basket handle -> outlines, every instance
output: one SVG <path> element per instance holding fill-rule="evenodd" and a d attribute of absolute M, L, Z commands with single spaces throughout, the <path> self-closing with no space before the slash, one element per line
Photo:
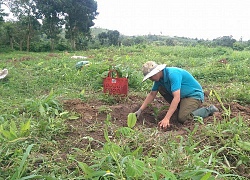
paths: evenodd
<path fill-rule="evenodd" d="M 116 78 L 119 78 L 118 71 L 116 70 L 109 70 L 108 75 L 108 77 L 112 77 L 111 74 L 112 76 L 112 72 L 116 72 Z"/>

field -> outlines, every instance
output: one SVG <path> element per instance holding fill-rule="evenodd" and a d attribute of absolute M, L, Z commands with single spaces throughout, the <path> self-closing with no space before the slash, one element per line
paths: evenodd
<path fill-rule="evenodd" d="M 0 81 L 0 179 L 97 179 L 101 180 L 108 179 L 198 179 L 250 179 L 250 51 L 234 51 L 228 48 L 210 48 L 199 46 L 195 47 L 139 46 L 132 47 L 115 47 L 77 52 L 37 53 L 14 52 L 1 54 L 0 59 L 0 69 L 7 68 L 9 72 L 8 76 Z M 148 81 L 141 83 L 142 78 L 141 65 L 148 60 L 153 60 L 157 62 L 186 69 L 193 74 L 204 88 L 205 96 L 205 101 L 202 106 L 215 105 L 220 111 L 207 118 L 197 118 L 192 121 L 179 124 L 174 115 L 171 120 L 171 128 L 164 130 L 158 129 L 157 124 L 164 116 L 169 106 L 161 96 L 157 96 L 156 100 L 144 111 L 133 128 L 129 125 L 128 115 L 138 109 L 152 86 L 152 82 Z M 111 68 L 116 69 L 122 77 L 128 77 L 129 83 L 129 92 L 127 97 L 113 96 L 103 93 L 103 79 Z M 74 65 L 82 59 L 72 59 L 73 55 L 86 57 L 90 64 L 77 71 Z"/>

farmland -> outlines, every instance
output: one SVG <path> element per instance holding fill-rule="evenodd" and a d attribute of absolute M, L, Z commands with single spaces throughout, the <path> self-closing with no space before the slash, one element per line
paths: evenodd
<path fill-rule="evenodd" d="M 0 81 L 0 179 L 166 179 L 250 179 L 250 51 L 235 51 L 229 48 L 221 47 L 210 48 L 201 46 L 190 47 L 172 46 L 138 46 L 128 47 L 113 47 L 84 51 L 48 53 L 28 53 L 22 52 L 2 53 L 0 57 L 0 69 L 7 68 L 9 72 L 8 76 Z M 144 111 L 133 128 L 127 127 L 127 116 L 138 109 L 151 88 L 152 82 L 148 81 L 141 83 L 142 78 L 141 67 L 143 63 L 150 60 L 186 69 L 193 74 L 204 88 L 205 96 L 204 106 L 212 104 L 216 105 L 220 111 L 205 119 L 197 119 L 179 125 L 174 115 L 171 120 L 171 128 L 164 130 L 157 129 L 157 124 L 164 116 L 169 106 L 161 96 L 157 96 L 156 100 Z M 121 75 L 129 78 L 129 92 L 127 97 L 112 96 L 103 93 L 102 83 L 110 68 L 118 70 Z M 85 56 L 90 63 L 89 66 L 84 66 L 81 70 L 77 70 L 74 65 L 82 59 L 72 59 L 72 55 Z"/>

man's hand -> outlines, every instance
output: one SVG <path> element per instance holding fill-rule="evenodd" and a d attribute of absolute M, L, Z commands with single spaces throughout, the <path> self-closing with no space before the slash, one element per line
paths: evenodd
<path fill-rule="evenodd" d="M 138 119 L 142 111 L 140 108 L 139 110 L 135 112 L 135 114 L 137 118 Z"/>
<path fill-rule="evenodd" d="M 165 128 L 170 127 L 169 119 L 164 119 L 158 123 L 158 126 L 161 128 Z"/>

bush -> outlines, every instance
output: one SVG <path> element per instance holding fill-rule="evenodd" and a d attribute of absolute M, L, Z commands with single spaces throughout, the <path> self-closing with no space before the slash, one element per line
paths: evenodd
<path fill-rule="evenodd" d="M 235 42 L 233 45 L 233 50 L 242 51 L 244 50 L 244 48 L 243 44 L 239 43 L 240 42 Z"/>
<path fill-rule="evenodd" d="M 39 42 L 32 42 L 30 46 L 30 51 L 35 52 L 47 52 L 51 50 L 50 43 L 47 41 L 41 41 Z"/>
<path fill-rule="evenodd" d="M 0 52 L 3 53 L 13 52 L 14 50 L 9 47 L 4 46 L 0 46 Z"/>
<path fill-rule="evenodd" d="M 70 46 L 66 41 L 62 40 L 60 41 L 59 42 L 55 48 L 57 50 L 62 51 L 71 50 L 71 47 Z"/>

